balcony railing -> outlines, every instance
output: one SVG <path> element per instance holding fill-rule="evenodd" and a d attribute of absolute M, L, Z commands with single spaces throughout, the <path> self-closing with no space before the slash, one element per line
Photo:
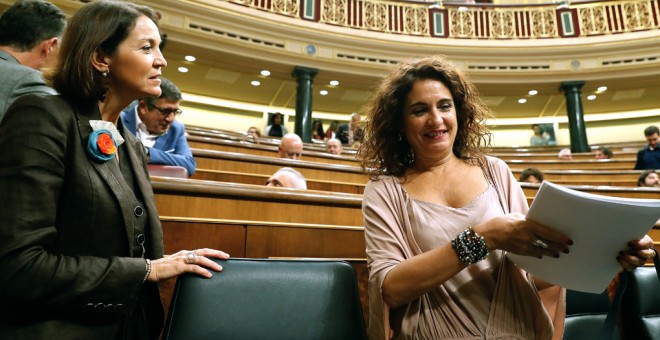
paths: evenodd
<path fill-rule="evenodd" d="M 416 36 L 461 39 L 532 39 L 585 37 L 660 29 L 660 0 L 599 1 L 595 2 L 569 3 L 529 6 L 510 6 L 442 4 L 442 2 L 408 2 L 373 0 L 228 0 L 229 2 L 255 8 L 277 14 L 331 25 L 378 32 Z"/>

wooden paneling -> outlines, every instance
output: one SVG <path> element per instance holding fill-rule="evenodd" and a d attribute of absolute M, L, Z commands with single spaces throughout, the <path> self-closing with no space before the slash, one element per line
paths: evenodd
<path fill-rule="evenodd" d="M 368 182 L 368 178 L 359 167 L 336 164 L 330 164 L 269 157 L 254 155 L 249 155 L 219 151 L 213 151 L 197 149 L 192 149 L 198 168 L 216 170 L 235 172 L 243 172 L 267 175 L 271 175 L 282 167 L 292 167 L 299 171 L 307 179 L 314 179 L 328 181 L 334 181 L 364 184 Z"/>
<path fill-rule="evenodd" d="M 607 196 L 627 198 L 648 199 L 660 199 L 660 188 L 649 188 L 627 187 L 607 187 L 603 186 L 599 187 L 593 186 L 579 185 L 581 186 L 564 186 L 571 189 L 583 192 Z M 525 183 L 521 183 L 521 188 L 522 187 L 526 197 L 534 197 L 538 191 L 539 185 L 537 184 Z"/>
<path fill-rule="evenodd" d="M 334 258 L 366 258 L 363 228 L 349 228 L 336 229 L 312 227 L 285 227 L 263 226 L 248 226 L 247 235 L 246 256 L 251 257 L 311 257 Z M 318 223 L 326 222 L 317 220 Z"/>
<path fill-rule="evenodd" d="M 592 180 L 605 181 L 609 180 L 616 181 L 634 181 L 635 184 L 642 171 L 636 170 L 544 170 L 544 175 L 546 180 L 571 180 L 580 181 L 582 180 L 587 181 Z M 512 167 L 512 170 L 514 177 L 519 178 L 523 168 L 516 168 Z"/>
<path fill-rule="evenodd" d="M 172 216 L 197 218 L 241 220 L 299 223 L 305 224 L 314 221 L 327 221 L 332 224 L 362 226 L 361 203 L 362 199 L 361 195 L 303 190 L 286 189 L 228 183 L 224 183 L 186 179 L 176 179 L 153 177 L 152 182 L 157 207 L 161 216 Z"/>
<path fill-rule="evenodd" d="M 255 174 L 242 172 L 232 172 L 216 170 L 202 169 L 198 168 L 192 178 L 195 179 L 246 184 L 257 185 L 264 185 L 270 175 Z M 310 190 L 324 191 L 345 193 L 358 194 L 362 194 L 366 185 L 362 184 L 348 183 L 310 179 L 306 179 L 307 189 Z"/>
<path fill-rule="evenodd" d="M 543 171 L 550 170 L 602 170 L 606 169 L 613 170 L 633 170 L 635 163 L 635 158 L 630 158 L 628 159 L 590 160 L 572 160 L 568 161 L 552 160 L 521 160 L 519 159 L 506 161 L 510 168 L 521 169 L 530 168 L 537 168 Z"/>
<path fill-rule="evenodd" d="M 259 144 L 243 141 L 235 141 L 208 137 L 194 136 L 188 137 L 188 142 L 191 148 L 241 153 L 245 154 L 279 158 L 278 147 L 273 145 Z M 301 159 L 307 161 L 331 164 L 340 164 L 354 166 L 359 166 L 357 159 L 353 156 L 345 156 L 328 154 L 325 151 L 311 150 L 309 146 L 304 146 Z M 319 147 L 324 147 L 324 145 L 319 145 Z"/>

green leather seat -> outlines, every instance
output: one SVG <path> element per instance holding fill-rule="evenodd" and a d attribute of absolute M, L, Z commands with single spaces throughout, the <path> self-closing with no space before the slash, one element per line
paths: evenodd
<path fill-rule="evenodd" d="M 595 294 L 575 291 L 568 289 L 566 297 L 566 314 L 565 327 L 563 340 L 575 340 L 596 339 L 605 321 L 610 306 L 610 302 L 606 291 L 600 294 Z"/>
<path fill-rule="evenodd" d="M 223 267 L 223 271 L 208 279 L 190 275 L 184 275 L 178 279 L 171 302 L 170 310 L 163 335 L 164 339 L 315 339 L 367 339 L 360 302 L 355 271 L 348 263 L 341 261 L 238 259 L 231 259 L 226 261 L 216 261 Z"/>
<path fill-rule="evenodd" d="M 660 339 L 660 284 L 655 267 L 639 267 L 629 274 L 628 284 L 622 305 L 622 316 L 624 321 L 626 338 L 639 340 L 654 339 Z"/>

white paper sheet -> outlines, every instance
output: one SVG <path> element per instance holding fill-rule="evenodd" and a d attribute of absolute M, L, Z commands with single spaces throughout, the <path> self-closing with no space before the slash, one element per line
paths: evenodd
<path fill-rule="evenodd" d="M 660 200 L 620 198 L 598 195 L 577 191 L 544 181 L 539 190 L 527 215 L 528 219 L 563 232 L 575 242 L 570 248 L 570 254 L 561 253 L 560 258 L 544 257 L 540 259 L 533 257 L 508 254 L 509 259 L 519 267 L 546 281 L 574 290 L 595 293 L 602 293 L 621 267 L 616 260 L 618 252 L 627 248 L 627 241 L 643 238 L 660 218 Z"/>

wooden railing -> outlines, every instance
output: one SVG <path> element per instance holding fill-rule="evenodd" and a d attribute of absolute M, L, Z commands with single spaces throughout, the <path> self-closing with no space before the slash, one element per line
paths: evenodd
<path fill-rule="evenodd" d="M 551 3 L 539 5 L 503 6 L 443 1 L 414 2 L 370 0 L 228 0 L 233 3 L 255 8 L 279 15 L 307 20 L 330 25 L 377 32 L 419 36 L 462 39 L 540 39 L 596 36 L 658 29 L 660 16 L 658 0 L 639 0 L 572 2 L 561 6 Z"/>

